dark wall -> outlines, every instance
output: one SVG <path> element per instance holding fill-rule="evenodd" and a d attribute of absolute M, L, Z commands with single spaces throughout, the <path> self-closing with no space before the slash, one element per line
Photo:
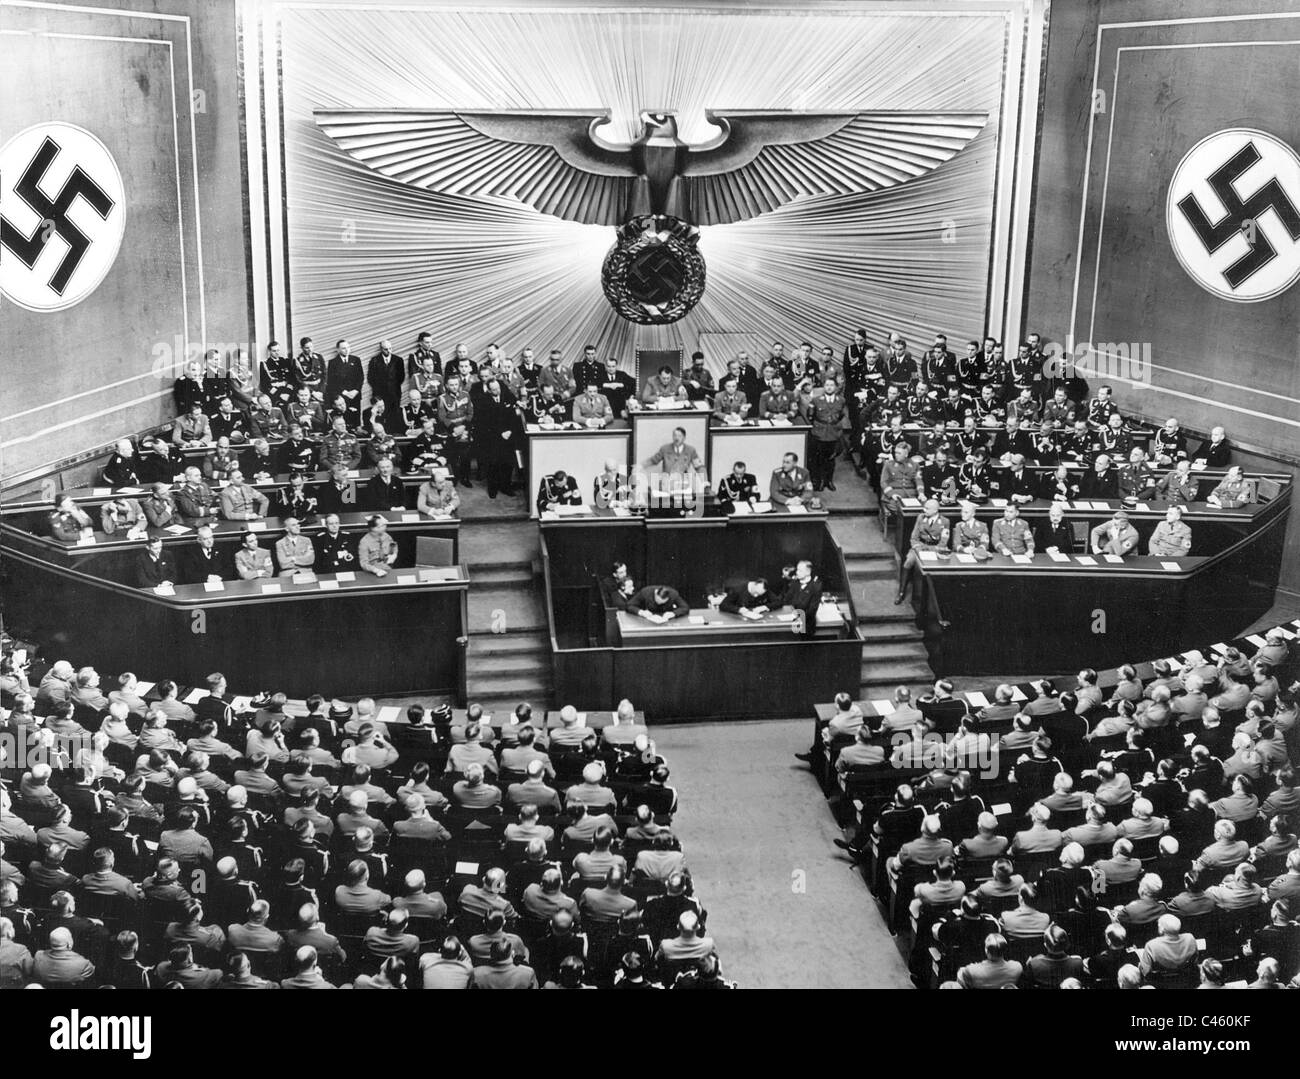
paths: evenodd
<path fill-rule="evenodd" d="M 250 336 L 235 0 L 124 0 L 111 12 L 50 8 L 6 8 L 5 28 L 31 30 L 20 48 L 7 47 L 0 74 L 0 142 L 42 121 L 60 120 L 77 125 L 96 136 L 112 154 L 122 178 L 124 231 L 119 252 L 99 286 L 81 301 L 60 311 L 35 312 L 7 302 L 0 328 L 0 352 L 4 357 L 4 396 L 0 427 L 0 468 L 6 477 L 171 418 L 170 382 L 188 347 L 246 345 Z M 157 15 L 188 16 L 189 21 L 162 18 Z"/>
<path fill-rule="evenodd" d="M 1269 13 L 1280 7 L 1269 0 L 1106 0 L 1100 3 L 1057 3 L 1052 6 L 1025 323 L 1061 344 L 1125 342 L 1149 348 L 1150 367 L 1124 372 L 1103 366 L 1089 378 L 1113 382 L 1125 408 L 1158 422 L 1172 415 L 1199 432 L 1222 423 L 1232 439 L 1266 455 L 1241 458 L 1278 472 L 1277 455 L 1294 466 L 1300 456 L 1300 282 L 1261 302 L 1239 302 L 1216 295 L 1193 280 L 1176 255 L 1167 220 L 1167 196 L 1176 168 L 1196 142 L 1224 128 L 1257 128 L 1300 150 L 1300 45 L 1292 44 L 1296 19 L 1215 18 Z M 1300 591 L 1300 525 L 1292 522 L 1283 587 Z M 1279 221 L 1264 213 L 1257 224 L 1286 258 L 1296 253 Z M 1251 172 L 1243 177 L 1240 193 L 1247 197 L 1267 178 Z M 1292 181 L 1291 198 L 1300 206 L 1300 182 Z M 1207 217 L 1222 213 L 1203 195 Z M 1106 26 L 1161 21 L 1159 25 Z"/>

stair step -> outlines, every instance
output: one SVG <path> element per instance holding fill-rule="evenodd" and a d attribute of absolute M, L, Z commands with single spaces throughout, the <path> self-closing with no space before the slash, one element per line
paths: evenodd
<path fill-rule="evenodd" d="M 545 679 L 530 675 L 509 675 L 500 677 L 486 677 L 482 681 L 468 680 L 467 695 L 469 700 L 481 703 L 483 699 L 489 696 L 494 699 L 506 699 L 511 700 L 510 708 L 521 701 L 528 701 L 536 706 L 538 699 L 549 698 L 551 691 L 549 674 Z"/>
<path fill-rule="evenodd" d="M 859 621 L 859 632 L 865 644 L 872 645 L 908 641 L 922 642 L 923 638 L 921 633 L 910 620 L 905 620 L 907 615 L 902 615 L 899 620 L 885 622 L 873 621 Z M 863 654 L 875 654 L 868 651 Z"/>
<path fill-rule="evenodd" d="M 476 656 L 471 652 L 467 660 L 467 680 L 474 683 L 487 682 L 497 678 L 529 676 L 541 679 L 550 677 L 551 659 L 549 654 L 525 653 L 498 655 Z"/>
<path fill-rule="evenodd" d="M 879 666 L 895 663 L 928 662 L 928 654 L 923 644 L 918 641 L 903 641 L 876 645 L 864 649 L 861 668 L 865 671 Z"/>
<path fill-rule="evenodd" d="M 871 687 L 891 687 L 899 685 L 918 686 L 928 686 L 935 680 L 933 672 L 927 663 L 919 662 L 874 665 L 868 673 L 865 663 L 860 685 L 864 688 Z"/>
<path fill-rule="evenodd" d="M 468 598 L 469 632 L 473 634 L 528 632 L 547 630 L 547 620 L 543 602 L 534 591 L 518 588 L 489 587 L 482 589 L 471 588 Z"/>
<path fill-rule="evenodd" d="M 473 633 L 470 638 L 469 657 L 504 656 L 535 653 L 549 654 L 549 636 L 542 632 L 519 632 L 499 634 L 489 633 Z"/>
<path fill-rule="evenodd" d="M 472 589 L 515 588 L 532 588 L 536 582 L 530 564 L 526 564 L 521 568 L 509 564 L 501 566 L 478 566 L 472 565 L 468 567 Z"/>

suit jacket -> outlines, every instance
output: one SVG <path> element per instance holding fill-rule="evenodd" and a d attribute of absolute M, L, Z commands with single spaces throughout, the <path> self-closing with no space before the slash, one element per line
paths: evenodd
<path fill-rule="evenodd" d="M 157 561 L 150 557 L 148 551 L 143 551 L 138 554 L 135 566 L 135 575 L 136 585 L 141 588 L 155 588 L 165 580 L 177 582 L 176 567 L 164 549 Z"/>
<path fill-rule="evenodd" d="M 371 510 L 385 512 L 397 507 L 405 505 L 405 488 L 401 479 L 395 473 L 386 484 L 380 475 L 376 474 L 369 479 L 362 491 L 363 508 Z"/>
<path fill-rule="evenodd" d="M 810 637 L 816 633 L 816 617 L 822 594 L 822 584 L 819 578 L 814 575 L 806 585 L 801 585 L 795 578 L 790 580 L 783 598 L 785 603 L 803 613 L 805 620 L 804 627 L 804 635 Z"/>
<path fill-rule="evenodd" d="M 1075 549 L 1073 530 L 1069 521 L 1063 518 L 1059 525 L 1054 526 L 1049 519 L 1044 519 L 1039 523 L 1036 533 L 1036 548 L 1044 550 L 1050 547 L 1057 547 L 1061 553 L 1066 554 L 1073 553 Z"/>
<path fill-rule="evenodd" d="M 231 579 L 235 576 L 229 556 L 223 553 L 220 547 L 214 545 L 209 557 L 205 557 L 201 548 L 196 544 L 186 548 L 182 553 L 179 563 L 182 584 L 203 584 L 209 575 L 215 574 L 224 579 Z"/>

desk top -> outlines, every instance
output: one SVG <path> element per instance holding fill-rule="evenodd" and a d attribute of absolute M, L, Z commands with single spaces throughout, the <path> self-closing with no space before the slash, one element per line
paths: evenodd
<path fill-rule="evenodd" d="M 468 587 L 469 577 L 464 566 L 438 568 L 395 568 L 381 578 L 363 571 L 313 575 L 311 581 L 300 581 L 295 577 L 278 577 L 249 580 L 224 580 L 217 586 L 202 584 L 176 585 L 171 593 L 162 593 L 153 588 L 137 590 L 183 606 L 208 606 L 257 600 L 309 599 L 346 593 L 365 594 L 406 589 L 435 590 L 460 590 Z"/>
<path fill-rule="evenodd" d="M 968 554 L 951 554 L 946 558 L 935 552 L 918 552 L 921 572 L 939 575 L 966 572 L 975 573 L 999 571 L 1019 573 L 1077 573 L 1096 572 L 1172 576 L 1191 574 L 1208 559 L 1201 556 L 1184 556 L 1176 559 L 1133 555 L 1125 556 L 1078 554 L 1074 555 L 1038 553 L 1031 555 L 1012 555 L 992 554 L 988 560 L 980 561 Z"/>
<path fill-rule="evenodd" d="M 1067 514 L 1086 515 L 1109 518 L 1118 510 L 1123 510 L 1134 520 L 1162 520 L 1171 504 L 1153 499 L 1130 503 L 1115 499 L 1105 500 L 1090 500 L 1061 503 Z M 1210 505 L 1205 502 L 1193 502 L 1182 506 L 1184 520 L 1249 521 L 1266 509 L 1269 503 L 1265 502 L 1249 504 L 1232 509 Z M 1043 499 L 1036 499 L 1030 502 L 1018 504 L 1021 516 L 1045 517 L 1054 503 Z M 997 498 L 976 507 L 977 518 L 1000 517 L 1008 499 Z M 923 501 L 918 498 L 904 498 L 901 503 L 904 515 L 908 517 L 919 516 L 923 513 Z M 959 517 L 959 506 L 941 507 L 941 515 L 955 522 Z"/>
<path fill-rule="evenodd" d="M 667 639 L 683 638 L 708 643 L 711 638 L 740 636 L 766 638 L 790 635 L 796 612 L 787 606 L 753 619 L 713 609 L 691 609 L 686 617 L 674 619 L 666 623 L 655 623 L 625 611 L 617 611 L 617 622 L 624 644 L 653 645 L 667 643 Z M 840 603 L 833 606 L 825 604 L 818 610 L 818 629 L 838 630 L 848 624 L 849 614 L 847 603 Z"/>
<path fill-rule="evenodd" d="M 792 520 L 823 520 L 829 517 L 829 510 L 804 507 L 791 508 L 780 504 L 766 503 L 771 509 L 763 512 L 754 512 L 747 506 L 739 512 L 724 512 L 723 507 L 710 495 L 704 501 L 703 507 L 690 509 L 680 516 L 658 515 L 654 516 L 629 510 L 623 511 L 588 506 L 576 507 L 564 507 L 565 513 L 544 512 L 539 519 L 541 524 L 548 527 L 600 524 L 604 525 L 645 523 L 648 527 L 684 524 L 696 522 L 718 526 L 730 521 L 751 522 L 788 522 Z"/>

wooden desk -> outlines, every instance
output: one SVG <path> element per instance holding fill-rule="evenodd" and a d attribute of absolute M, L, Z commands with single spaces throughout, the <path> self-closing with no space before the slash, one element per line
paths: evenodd
<path fill-rule="evenodd" d="M 548 429 L 530 424 L 526 429 L 527 450 L 526 461 L 526 491 L 530 517 L 537 518 L 537 495 L 542 478 L 562 469 L 575 478 L 583 498 L 589 501 L 594 497 L 595 478 L 602 473 L 606 459 L 615 459 L 622 474 L 627 474 L 631 433 L 627 426 L 598 429 Z"/>
<path fill-rule="evenodd" d="M 780 468 L 785 453 L 795 453 L 801 466 L 807 466 L 808 443 L 811 427 L 805 424 L 776 424 L 763 420 L 751 420 L 739 425 L 727 425 L 714 422 L 710 429 L 710 478 L 714 492 L 725 477 L 731 474 L 733 464 L 743 460 L 748 471 L 755 476 L 762 494 L 766 497 L 773 472 Z"/>
<path fill-rule="evenodd" d="M 692 609 L 687 616 L 660 625 L 622 610 L 616 614 L 621 647 L 628 648 L 694 644 L 747 643 L 762 639 L 790 643 L 795 612 L 786 607 L 768 613 L 758 619 L 747 619 L 739 615 L 706 608 Z M 836 637 L 848 628 L 849 606 L 841 603 L 833 607 L 825 606 L 818 611 L 817 636 Z"/>

